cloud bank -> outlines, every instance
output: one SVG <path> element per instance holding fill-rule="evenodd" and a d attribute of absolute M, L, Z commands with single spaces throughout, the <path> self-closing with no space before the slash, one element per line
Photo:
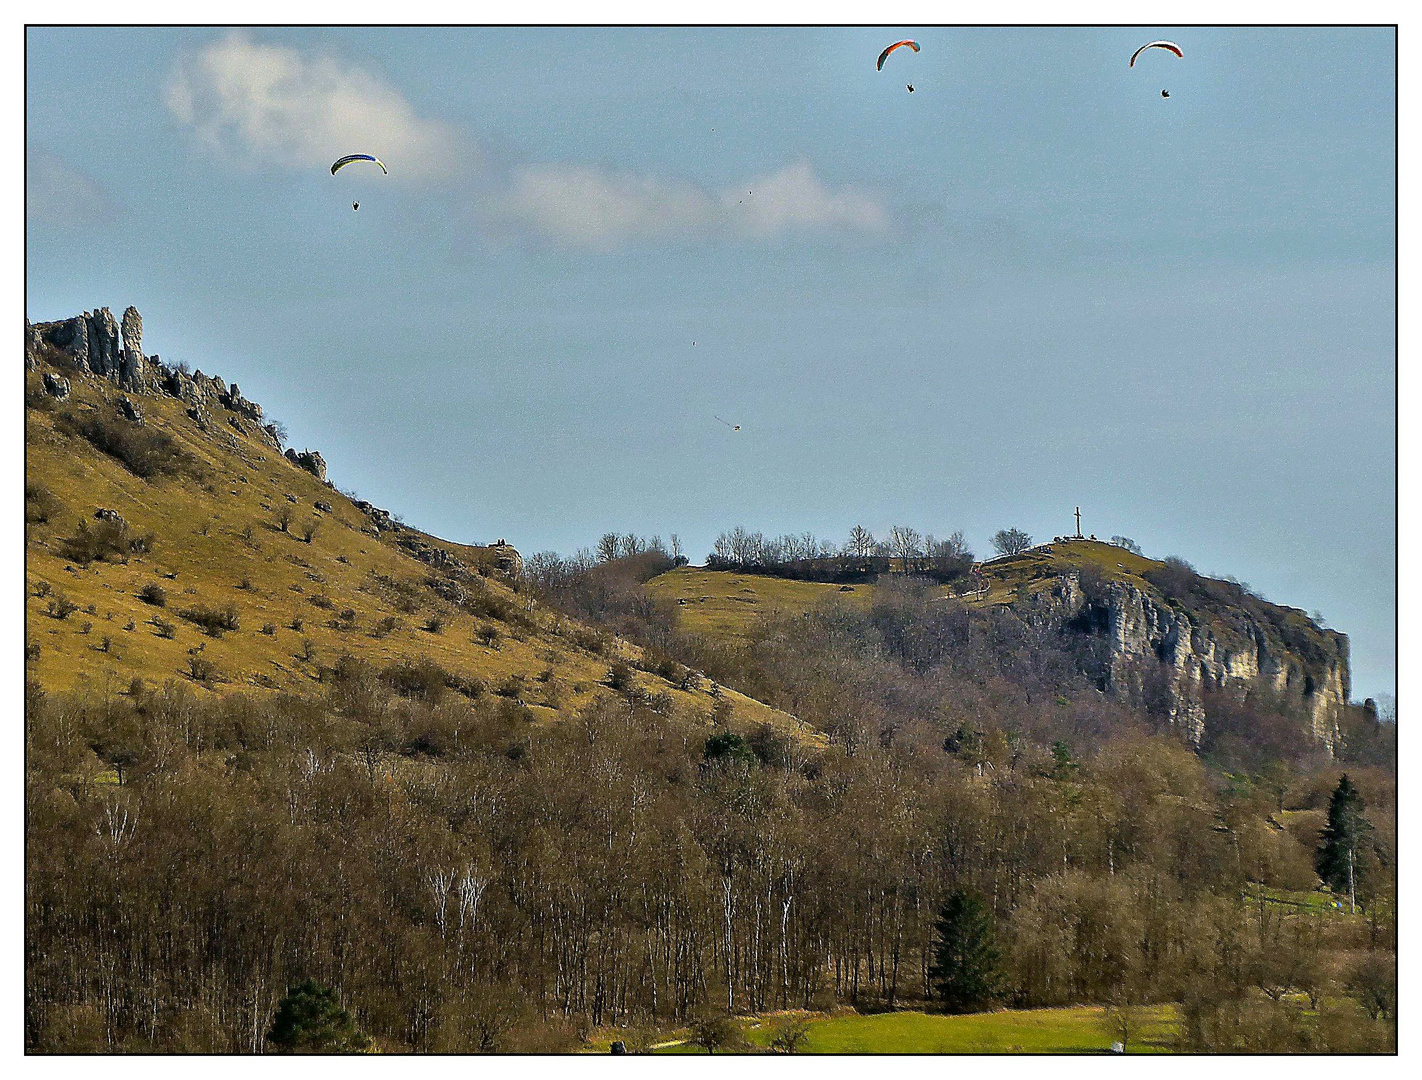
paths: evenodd
<path fill-rule="evenodd" d="M 803 161 L 717 192 L 683 181 L 671 181 L 574 165 L 539 165 L 516 170 L 503 208 L 508 217 L 524 224 L 545 237 L 581 246 L 610 247 L 626 241 L 719 235 L 765 238 L 796 230 L 837 230 L 878 234 L 889 226 L 889 214 L 871 195 L 849 186 L 831 191 Z"/>
<path fill-rule="evenodd" d="M 347 152 L 368 152 L 401 162 L 399 174 L 405 177 L 441 175 L 450 171 L 456 138 L 445 124 L 418 116 L 409 102 L 396 90 L 362 69 L 332 57 L 306 54 L 285 46 L 257 43 L 238 31 L 182 59 L 167 89 L 167 105 L 172 114 L 203 141 L 216 149 L 256 155 L 289 166 L 308 167 L 326 165 Z"/>
<path fill-rule="evenodd" d="M 828 188 L 805 161 L 718 191 L 684 180 L 620 172 L 582 164 L 523 164 L 496 175 L 478 168 L 454 172 L 454 157 L 478 161 L 477 148 L 446 123 L 421 116 L 399 92 L 374 75 L 346 61 L 278 45 L 259 43 L 236 31 L 182 58 L 169 83 L 166 102 L 172 114 L 204 143 L 219 151 L 298 168 L 324 167 L 344 153 L 372 152 L 392 166 L 391 177 L 449 178 L 487 224 L 576 247 L 609 248 L 627 243 L 719 237 L 761 239 L 810 230 L 874 234 L 887 229 L 890 215 L 874 197 L 853 187 Z"/>

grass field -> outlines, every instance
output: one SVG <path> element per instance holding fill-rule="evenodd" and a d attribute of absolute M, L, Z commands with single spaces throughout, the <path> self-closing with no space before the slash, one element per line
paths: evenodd
<path fill-rule="evenodd" d="M 1049 1054 L 1106 1053 L 1117 1037 L 1106 1031 L 1103 1008 L 1086 1006 L 1068 1008 L 1002 1011 L 956 1016 L 907 1011 L 870 1015 L 847 1014 L 827 1016 L 807 1015 L 811 1026 L 798 1052 L 812 1054 L 979 1054 L 1038 1053 Z M 1168 1053 L 1176 1022 L 1176 1008 L 1165 1004 L 1145 1010 L 1141 1032 L 1127 1047 L 1127 1053 Z M 776 1016 L 744 1019 L 740 1023 L 750 1051 L 768 1050 L 775 1031 Z M 654 1052 L 680 1054 L 703 1053 L 690 1040 L 689 1030 L 667 1033 Z M 605 1033 L 591 1045 L 594 1052 L 605 1052 L 616 1033 Z"/>
<path fill-rule="evenodd" d="M 686 567 L 664 573 L 647 584 L 652 594 L 676 603 L 681 628 L 717 638 L 746 639 L 759 621 L 769 615 L 805 612 L 823 603 L 841 602 L 865 607 L 873 602 L 877 586 L 870 582 L 849 587 L 731 571 Z M 1141 575 L 1159 563 L 1106 543 L 1087 540 L 1062 542 L 1037 548 L 1020 555 L 982 564 L 987 594 L 963 598 L 973 607 L 1012 603 L 1023 588 L 1029 593 L 1052 587 L 1057 576 L 1088 563 L 1109 576 L 1148 591 L 1151 587 Z M 963 582 L 934 587 L 931 594 L 945 598 L 956 595 Z"/>

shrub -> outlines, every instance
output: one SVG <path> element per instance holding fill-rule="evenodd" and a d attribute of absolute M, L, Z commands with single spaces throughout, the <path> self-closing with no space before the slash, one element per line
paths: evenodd
<path fill-rule="evenodd" d="M 289 533 L 291 523 L 293 516 L 293 512 L 290 505 L 284 505 L 277 511 L 276 526 L 278 530 L 284 533 Z"/>
<path fill-rule="evenodd" d="M 47 597 L 51 591 L 52 587 L 49 581 L 39 580 L 34 584 L 34 593 L 36 597 L 41 598 Z"/>
<path fill-rule="evenodd" d="M 484 681 L 476 676 L 468 676 L 452 673 L 446 673 L 446 686 L 467 698 L 474 699 L 483 695 L 486 691 L 487 687 Z"/>
<path fill-rule="evenodd" d="M 315 594 L 308 598 L 310 603 L 319 608 L 325 610 L 329 610 L 333 609 L 334 605 L 333 601 L 327 596 L 323 594 Z"/>
<path fill-rule="evenodd" d="M 25 488 L 25 522 L 43 524 L 48 522 L 63 509 L 57 498 L 46 488 L 40 485 L 27 482 Z"/>
<path fill-rule="evenodd" d="M 626 692 L 635 686 L 631 667 L 626 662 L 618 660 L 612 665 L 604 679 L 604 685 L 619 692 Z"/>
<path fill-rule="evenodd" d="M 239 616 L 235 605 L 230 604 L 220 609 L 213 609 L 200 606 L 178 611 L 180 617 L 200 627 L 209 636 L 220 638 L 226 631 L 235 631 L 239 629 Z"/>
<path fill-rule="evenodd" d="M 262 627 L 260 631 L 263 635 L 271 636 L 275 635 L 277 627 L 272 623 L 265 623 Z"/>
<path fill-rule="evenodd" d="M 215 664 L 198 654 L 189 655 L 189 674 L 195 681 L 206 684 L 212 682 L 216 677 L 217 670 Z"/>
<path fill-rule="evenodd" d="M 59 620 L 66 620 L 79 606 L 60 593 L 48 601 L 48 612 L 50 616 Z"/>
<path fill-rule="evenodd" d="M 380 639 L 384 638 L 400 627 L 401 621 L 396 616 L 386 616 L 379 620 L 371 632 L 373 637 Z"/>
<path fill-rule="evenodd" d="M 396 693 L 402 696 L 424 700 L 432 703 L 438 701 L 449 682 L 449 674 L 436 663 L 426 657 L 414 662 L 403 660 L 388 666 L 381 671 L 381 679 Z"/>
<path fill-rule="evenodd" d="M 339 1053 L 364 1051 L 370 1044 L 370 1039 L 361 1032 L 348 1012 L 340 1004 L 334 991 L 310 979 L 298 986 L 291 988 L 279 1004 L 267 1040 L 276 1049 L 287 1052 Z"/>
<path fill-rule="evenodd" d="M 295 617 L 290 622 L 289 627 L 292 631 L 300 633 L 304 627 L 304 621 L 299 617 Z"/>
<path fill-rule="evenodd" d="M 497 648 L 501 634 L 498 627 L 490 623 L 483 623 L 476 632 L 476 640 L 485 647 Z"/>
<path fill-rule="evenodd" d="M 163 587 L 155 583 L 150 583 L 143 586 L 136 595 L 144 603 L 157 607 L 166 607 L 167 595 Z"/>
<path fill-rule="evenodd" d="M 95 561 L 115 560 L 125 563 L 131 554 L 142 554 L 153 551 L 155 539 L 151 532 L 143 535 L 130 535 L 127 524 L 121 521 L 105 520 L 92 524 L 82 519 L 75 534 L 61 541 L 61 549 L 65 557 L 86 566 Z"/>
<path fill-rule="evenodd" d="M 426 620 L 423 628 L 430 633 L 438 634 L 442 633 L 445 623 L 443 616 L 436 614 Z"/>
<path fill-rule="evenodd" d="M 167 639 L 171 639 L 175 638 L 177 628 L 175 624 L 162 618 L 156 614 L 150 622 L 155 628 L 156 633 L 161 637 Z"/>
<path fill-rule="evenodd" d="M 312 543 L 320 528 L 320 524 L 319 520 L 313 520 L 304 524 L 301 529 L 301 539 L 308 544 Z"/>
<path fill-rule="evenodd" d="M 195 459 L 165 433 L 154 428 L 119 419 L 105 419 L 95 415 L 77 417 L 67 412 L 59 414 L 59 429 L 67 433 L 80 435 L 101 452 L 117 460 L 133 474 L 147 480 L 160 476 L 181 473 L 195 465 Z"/>

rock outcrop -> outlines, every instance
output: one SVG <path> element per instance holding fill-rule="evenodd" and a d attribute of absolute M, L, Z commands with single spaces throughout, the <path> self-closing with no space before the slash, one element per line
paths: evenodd
<path fill-rule="evenodd" d="M 118 321 L 107 307 L 55 322 L 26 324 L 26 370 L 37 370 L 46 349 L 56 350 L 81 372 L 107 380 L 131 394 L 165 394 L 181 400 L 188 407 L 187 414 L 207 433 L 213 430 L 210 411 L 220 405 L 252 425 L 235 425 L 243 434 L 277 450 L 282 448 L 276 425 L 264 423 L 262 406 L 244 397 L 235 382 L 229 388 L 221 378 L 162 364 L 157 354 L 146 357 L 142 350 L 143 320 L 136 307 L 126 308 Z M 302 461 L 292 462 L 324 478 L 324 463 L 317 453 L 308 451 Z M 51 382 L 62 378 L 45 372 L 45 386 L 52 394 Z M 118 408 L 128 415 L 122 400 Z M 129 403 L 141 417 L 137 404 Z"/>
<path fill-rule="evenodd" d="M 1256 601 L 1265 618 L 1242 606 L 1227 613 L 1196 611 L 1124 581 L 1108 582 L 1103 595 L 1088 598 L 1075 571 L 1058 577 L 1036 606 L 1038 614 L 1066 629 L 1106 635 L 1108 646 L 1106 681 L 1112 691 L 1136 702 L 1152 701 L 1196 746 L 1205 738 L 1205 692 L 1266 690 L 1298 701 L 1308 713 L 1313 737 L 1333 751 L 1339 736 L 1340 713 L 1350 698 L 1348 641 L 1345 635 L 1317 627 L 1300 612 Z"/>
<path fill-rule="evenodd" d="M 325 482 L 327 477 L 326 463 L 319 452 L 306 449 L 298 452 L 293 449 L 287 449 L 284 456 L 295 465 L 309 472 L 319 480 Z"/>

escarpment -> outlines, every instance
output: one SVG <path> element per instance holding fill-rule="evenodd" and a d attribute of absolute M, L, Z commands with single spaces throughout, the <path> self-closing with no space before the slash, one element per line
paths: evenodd
<path fill-rule="evenodd" d="M 1206 735 L 1206 695 L 1210 693 L 1269 693 L 1303 708 L 1311 736 L 1333 753 L 1338 743 L 1340 717 L 1350 694 L 1349 647 L 1346 635 L 1319 626 L 1302 611 L 1265 602 L 1237 583 L 1214 580 L 1158 563 L 1160 571 L 1145 571 L 1150 580 L 1105 578 L 1073 568 L 1047 575 L 1048 587 L 1012 606 L 1029 608 L 1036 618 L 1049 620 L 1064 631 L 1104 636 L 1107 660 L 1100 676 L 1106 689 L 1161 713 L 1197 747 Z"/>

